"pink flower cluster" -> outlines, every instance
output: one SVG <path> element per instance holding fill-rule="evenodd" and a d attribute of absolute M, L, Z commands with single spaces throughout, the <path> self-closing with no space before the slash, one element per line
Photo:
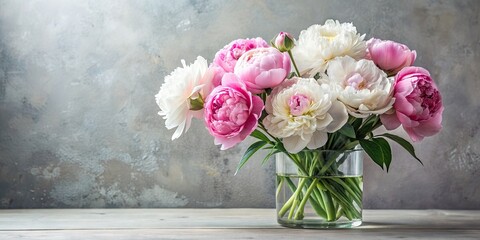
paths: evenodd
<path fill-rule="evenodd" d="M 381 69 L 390 75 L 395 76 L 393 97 L 396 99 L 393 105 L 393 110 L 385 114 L 381 115 L 381 120 L 387 130 L 392 130 L 402 125 L 404 129 L 413 141 L 420 141 L 425 137 L 434 135 L 441 130 L 442 115 L 443 109 L 442 99 L 438 89 L 429 72 L 421 67 L 413 67 L 412 65 L 416 58 L 416 51 L 412 51 L 405 45 L 388 40 L 384 41 L 372 38 L 367 43 L 367 59 L 371 60 Z"/>
<path fill-rule="evenodd" d="M 241 39 L 235 40 L 230 43 L 216 53 L 213 62 L 210 67 L 215 70 L 215 75 L 213 83 L 216 86 L 220 85 L 222 77 L 226 73 L 233 73 L 235 68 L 236 63 L 241 56 L 246 52 L 253 49 L 258 48 L 265 48 L 269 47 L 267 42 L 261 38 L 255 38 L 253 39 Z"/>
<path fill-rule="evenodd" d="M 206 99 L 204 106 L 205 110 L 204 119 L 206 126 L 210 133 L 215 139 L 215 144 L 221 144 L 223 149 L 227 149 L 242 141 L 256 129 L 258 121 L 264 108 L 264 104 L 260 97 L 252 94 L 261 94 L 265 89 L 272 88 L 280 84 L 287 77 L 290 72 L 291 67 L 290 58 L 287 53 L 283 53 L 275 48 L 269 46 L 266 41 L 260 38 L 253 39 L 239 39 L 232 42 L 216 53 L 214 60 L 210 67 L 214 70 L 215 74 L 212 85 L 216 86 Z"/>

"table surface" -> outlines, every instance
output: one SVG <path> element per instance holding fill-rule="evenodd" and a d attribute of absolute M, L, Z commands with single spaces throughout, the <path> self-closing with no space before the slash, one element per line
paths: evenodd
<path fill-rule="evenodd" d="M 363 216 L 364 222 L 362 226 L 352 229 L 327 229 L 321 230 L 284 228 L 276 223 L 275 209 L 241 209 L 52 209 L 0 210 L 0 239 L 4 240 L 13 239 L 46 239 L 51 240 L 64 239 L 74 240 L 79 239 L 114 239 L 118 240 L 129 239 L 337 239 L 396 239 L 400 238 L 421 239 L 480 239 L 480 211 L 426 210 L 364 210 Z"/>

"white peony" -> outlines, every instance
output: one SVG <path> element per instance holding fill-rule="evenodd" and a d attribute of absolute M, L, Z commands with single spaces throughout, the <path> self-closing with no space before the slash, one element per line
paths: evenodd
<path fill-rule="evenodd" d="M 295 78 L 286 80 L 280 85 L 274 88 L 271 94 L 267 97 L 266 104 L 266 111 L 268 114 L 263 121 L 263 123 L 269 133 L 276 137 L 283 139 L 283 143 L 286 150 L 292 153 L 296 153 L 302 150 L 306 147 L 310 149 L 316 149 L 323 146 L 327 141 L 328 137 L 328 133 L 334 132 L 341 128 L 348 120 L 348 114 L 344 105 L 336 100 L 337 96 L 335 92 L 328 84 L 321 84 L 312 78 Z"/>
<path fill-rule="evenodd" d="M 199 110 L 203 107 L 203 101 L 206 97 L 211 89 L 211 84 L 214 74 L 208 67 L 207 60 L 200 56 L 191 65 L 187 66 L 184 60 L 181 61 L 183 66 L 175 69 L 170 75 L 166 76 L 158 94 L 155 95 L 156 102 L 161 110 L 159 113 L 166 120 L 165 125 L 167 129 L 177 128 L 172 137 L 172 140 L 180 137 L 182 133 L 188 131 L 193 117 L 199 118 L 203 118 L 203 111 Z"/>
<path fill-rule="evenodd" d="M 393 79 L 387 77 L 386 73 L 381 70 L 375 65 L 373 61 L 364 59 L 357 61 L 349 56 L 334 59 L 330 62 L 327 70 L 327 74 L 332 84 L 336 85 L 339 90 L 339 94 L 338 99 L 346 105 L 349 112 L 352 116 L 363 118 L 371 114 L 382 114 L 391 109 L 394 102 L 392 95 L 393 91 Z"/>
<path fill-rule="evenodd" d="M 312 77 L 317 73 L 321 73 L 325 71 L 328 62 L 333 59 L 340 56 L 349 56 L 357 60 L 363 58 L 366 53 L 366 43 L 364 40 L 365 34 L 363 35 L 358 34 L 355 26 L 351 23 L 342 23 L 330 19 L 325 22 L 325 25 L 311 25 L 308 29 L 301 31 L 298 39 L 295 44 L 297 46 L 292 49 L 293 55 L 302 76 Z"/>

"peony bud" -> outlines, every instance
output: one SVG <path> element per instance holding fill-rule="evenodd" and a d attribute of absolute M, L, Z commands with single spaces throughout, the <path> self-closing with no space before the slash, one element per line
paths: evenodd
<path fill-rule="evenodd" d="M 367 54 L 366 58 L 371 60 L 381 69 L 385 71 L 389 76 L 393 76 L 401 70 L 406 67 L 411 66 L 414 62 L 416 58 L 416 51 L 410 49 L 405 45 L 395 42 L 388 40 L 383 40 L 371 38 L 367 43 Z"/>
<path fill-rule="evenodd" d="M 275 39 L 272 39 L 271 44 L 281 52 L 285 52 L 290 50 L 295 46 L 294 42 L 294 38 L 288 33 L 286 32 L 280 32 L 276 37 Z"/>

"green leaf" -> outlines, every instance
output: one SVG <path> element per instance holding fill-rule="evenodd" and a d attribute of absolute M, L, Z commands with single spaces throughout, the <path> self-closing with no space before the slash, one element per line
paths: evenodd
<path fill-rule="evenodd" d="M 383 152 L 379 149 L 381 148 L 376 142 L 369 140 L 364 140 L 362 138 L 359 142 L 361 146 L 364 150 L 370 157 L 373 161 L 383 169 L 384 163 L 384 157 Z"/>
<path fill-rule="evenodd" d="M 381 138 L 375 138 L 371 140 L 373 141 L 379 145 L 383 155 L 384 159 L 384 163 L 386 167 L 387 173 L 392 160 L 392 154 L 391 149 L 389 144 L 385 139 Z"/>
<path fill-rule="evenodd" d="M 294 42 L 290 37 L 286 36 L 285 39 L 284 43 L 285 47 L 285 48 L 287 51 L 292 49 L 295 45 L 294 46 Z"/>
<path fill-rule="evenodd" d="M 268 143 L 264 141 L 259 141 L 254 143 L 246 150 L 246 151 L 243 156 L 237 167 L 235 174 L 235 176 L 238 172 L 252 156 L 252 155 Z"/>
<path fill-rule="evenodd" d="M 379 121 L 379 117 L 376 115 L 369 115 L 371 116 L 367 117 L 363 123 L 358 131 L 358 135 L 357 133 L 358 138 L 363 138 L 375 128 Z"/>
<path fill-rule="evenodd" d="M 355 131 L 353 126 L 347 123 L 340 129 L 339 128 L 339 132 L 343 135 L 347 136 L 347 137 L 355 139 L 356 137 Z"/>
<path fill-rule="evenodd" d="M 355 118 L 352 123 L 351 125 L 352 125 L 356 132 L 359 129 L 362 123 L 362 118 L 357 118 L 353 117 L 351 118 Z"/>
<path fill-rule="evenodd" d="M 270 142 L 270 139 L 263 133 L 257 129 L 256 129 L 249 135 L 263 141 L 268 142 Z"/>
<path fill-rule="evenodd" d="M 391 134 L 386 133 L 378 136 L 383 136 L 388 138 L 396 142 L 406 150 L 417 160 L 423 165 L 422 161 L 416 156 L 415 151 L 415 150 L 412 144 L 406 140 L 398 136 Z"/>
<path fill-rule="evenodd" d="M 369 126 L 373 126 L 375 124 L 377 116 L 375 115 L 372 115 L 368 116 L 365 120 L 362 125 L 362 128 Z"/>
<path fill-rule="evenodd" d="M 271 151 L 267 154 L 265 158 L 263 159 L 262 164 L 263 166 L 271 157 L 272 156 L 277 153 L 282 152 L 274 147 L 271 147 Z"/>

